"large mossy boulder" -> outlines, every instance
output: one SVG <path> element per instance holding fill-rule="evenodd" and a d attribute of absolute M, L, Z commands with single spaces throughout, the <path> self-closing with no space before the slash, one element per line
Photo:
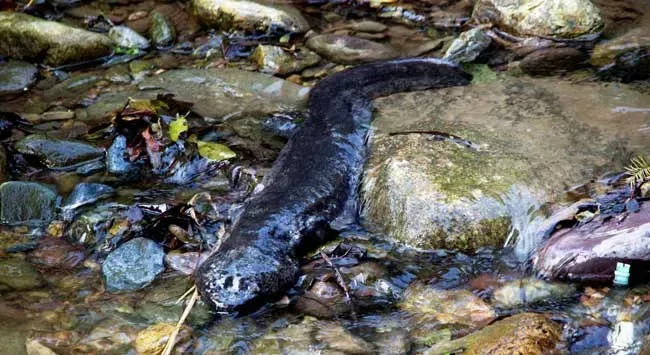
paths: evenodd
<path fill-rule="evenodd" d="M 462 348 L 462 354 L 471 355 L 487 354 L 492 355 L 521 354 L 540 355 L 553 353 L 561 342 L 562 336 L 562 329 L 560 325 L 553 322 L 545 315 L 532 313 L 521 313 L 499 321 L 485 328 L 464 337 L 454 340 L 439 342 L 424 353 L 428 355 L 438 355 L 455 353 Z"/>
<path fill-rule="evenodd" d="M 28 15 L 14 12 L 0 12 L 0 55 L 8 56 L 29 61 L 40 62 L 53 66 L 57 66 L 67 63 L 93 59 L 110 54 L 112 50 L 112 42 L 107 36 Z"/>
<path fill-rule="evenodd" d="M 481 22 L 488 19 L 503 30 L 521 36 L 535 36 L 559 38 L 572 38 L 599 33 L 605 26 L 597 7 L 589 0 L 521 0 L 517 1 L 507 0 L 478 0 L 474 8 L 473 17 Z"/>
<path fill-rule="evenodd" d="M 446 248 L 471 250 L 488 245 L 502 245 L 512 226 L 520 232 L 529 223 L 529 212 L 546 203 L 558 201 L 569 187 L 584 183 L 606 172 L 621 171 L 630 156 L 646 150 L 650 146 L 641 129 L 648 118 L 643 112 L 625 108 L 646 107 L 650 95 L 637 92 L 624 85 L 614 87 L 597 84 L 576 84 L 549 79 L 512 78 L 500 76 L 471 86 L 393 95 L 376 101 L 375 134 L 361 189 L 363 205 L 362 216 L 367 227 L 384 233 L 403 243 L 420 248 Z"/>

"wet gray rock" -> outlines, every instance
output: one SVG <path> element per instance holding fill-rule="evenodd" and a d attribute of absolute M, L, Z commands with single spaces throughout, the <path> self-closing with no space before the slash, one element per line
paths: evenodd
<path fill-rule="evenodd" d="M 382 60 L 397 58 L 400 54 L 389 46 L 376 42 L 351 36 L 331 34 L 311 36 L 306 43 L 307 47 L 322 56 L 333 62 L 344 64 L 357 64 Z"/>
<path fill-rule="evenodd" d="M 85 143 L 75 141 L 54 139 L 40 135 L 34 134 L 26 137 L 16 143 L 14 147 L 19 152 L 26 155 L 36 156 L 44 165 L 51 169 L 70 169 L 75 168 L 84 163 L 100 159 L 104 156 L 104 150 Z"/>
<path fill-rule="evenodd" d="M 46 225 L 54 218 L 59 199 L 57 194 L 54 189 L 46 185 L 34 182 L 10 181 L 0 185 L 0 223 L 9 224 L 14 224 L 21 223 L 35 225 Z"/>
<path fill-rule="evenodd" d="M 68 63 L 93 59 L 111 54 L 112 48 L 112 42 L 107 36 L 51 21 L 45 20 L 18 12 L 0 12 L 0 38 L 4 38 L 0 43 L 0 54 L 34 62 L 41 61 L 49 65 L 56 66 Z"/>
<path fill-rule="evenodd" d="M 10 61 L 0 65 L 0 96 L 21 93 L 27 90 L 31 85 L 35 83 L 38 72 L 37 68 L 29 63 L 21 61 Z"/>
<path fill-rule="evenodd" d="M 377 100 L 373 125 L 377 128 L 361 188 L 364 223 L 368 228 L 381 231 L 404 243 L 421 248 L 446 248 L 473 249 L 487 245 L 502 245 L 511 228 L 528 236 L 531 217 L 526 211 L 537 209 L 543 203 L 552 203 L 561 199 L 567 186 L 581 184 L 607 171 L 620 171 L 628 162 L 626 157 L 644 151 L 649 145 L 640 130 L 648 116 L 644 112 L 625 109 L 647 107 L 650 97 L 623 85 L 616 88 L 598 84 L 578 84 L 546 79 L 498 77 L 467 87 L 395 95 Z M 453 135 L 461 139 L 447 138 L 433 139 L 432 134 L 389 134 L 387 133 L 434 131 Z"/>
<path fill-rule="evenodd" d="M 131 77 L 129 71 L 128 66 L 124 65 L 117 65 L 113 66 L 106 70 L 104 77 L 105 79 L 117 84 L 127 84 L 131 82 Z"/>
<path fill-rule="evenodd" d="M 138 33 L 130 28 L 126 26 L 115 26 L 110 29 L 108 36 L 117 46 L 125 48 L 146 49 L 150 47 L 149 41 Z"/>
<path fill-rule="evenodd" d="M 193 103 L 192 110 L 200 115 L 219 120 L 227 117 L 231 120 L 239 117 L 262 116 L 281 111 L 301 109 L 306 105 L 309 89 L 269 75 L 234 69 L 225 68 L 215 70 L 189 69 L 170 70 L 160 75 L 146 78 L 138 85 L 140 89 L 150 92 L 166 92 L 174 94 L 176 99 Z"/>
<path fill-rule="evenodd" d="M 475 5 L 472 17 L 482 22 L 491 22 L 501 29 L 514 35 L 562 38 L 572 38 L 597 34 L 604 28 L 604 22 L 597 7 L 589 0 L 523 0 L 519 1 L 503 0 L 479 0 Z"/>
<path fill-rule="evenodd" d="M 532 75 L 537 75 L 541 76 L 565 73 L 579 68 L 585 65 L 587 57 L 584 53 L 577 49 L 569 47 L 562 47 L 560 48 L 547 48 L 536 51 L 528 55 L 520 62 L 519 66 L 523 72 Z"/>
<path fill-rule="evenodd" d="M 102 270 L 107 290 L 111 292 L 132 291 L 146 287 L 150 283 L 156 278 L 156 276 L 164 271 L 163 259 L 165 255 L 163 249 L 154 242 L 148 239 L 142 238 L 136 238 L 123 244 L 111 253 L 107 257 L 102 266 Z"/>
<path fill-rule="evenodd" d="M 80 104 L 88 95 L 90 90 L 96 87 L 100 81 L 101 77 L 92 73 L 73 73 L 63 81 L 42 92 L 41 96 L 44 101 L 51 102 L 56 101 L 63 106 L 70 107 Z"/>
<path fill-rule="evenodd" d="M 193 0 L 192 4 L 195 14 L 204 25 L 211 27 L 216 27 L 223 30 L 232 30 L 239 29 L 255 31 L 274 32 L 288 32 L 303 33 L 308 31 L 310 27 L 308 23 L 298 10 L 290 6 L 276 5 L 272 5 L 267 3 L 247 0 Z"/>
<path fill-rule="evenodd" d="M 290 54 L 284 51 L 281 47 L 268 45 L 259 45 L 254 52 L 252 56 L 255 61 L 262 72 L 270 74 L 278 74 L 283 76 L 299 72 L 307 68 L 318 64 L 321 58 L 315 53 L 304 48 L 299 52 Z"/>
<path fill-rule="evenodd" d="M 74 189 L 66 199 L 61 207 L 64 219 L 68 220 L 72 218 L 77 208 L 86 205 L 91 204 L 101 199 L 112 196 L 115 190 L 110 186 L 98 183 L 84 183 L 77 184 Z"/>
<path fill-rule="evenodd" d="M 600 43 L 594 48 L 590 61 L 591 64 L 599 68 L 604 76 L 612 78 L 621 78 L 625 81 L 629 81 L 637 79 L 644 79 L 650 77 L 650 36 L 648 36 L 648 29 L 650 29 L 650 16 L 647 16 L 646 24 L 638 28 L 633 29 L 626 33 L 614 39 Z"/>
<path fill-rule="evenodd" d="M 43 285 L 43 282 L 40 274 L 33 266 L 22 259 L 15 257 L 0 260 L 0 290 L 6 290 L 25 291 L 37 288 Z"/>
<path fill-rule="evenodd" d="M 491 44 L 491 39 L 479 28 L 474 28 L 460 34 L 451 44 L 447 50 L 443 58 L 455 63 L 466 63 L 471 62 L 483 52 Z"/>
<path fill-rule="evenodd" d="M 158 47 L 167 47 L 173 44 L 176 39 L 176 33 L 172 22 L 160 12 L 154 12 L 152 15 L 152 25 L 150 29 L 150 37 L 154 45 Z"/>
<path fill-rule="evenodd" d="M 108 149 L 106 155 L 106 165 L 108 173 L 117 174 L 126 174 L 137 170 L 137 166 L 129 160 L 126 155 L 127 143 L 126 137 L 120 135 L 115 138 L 112 144 Z"/>

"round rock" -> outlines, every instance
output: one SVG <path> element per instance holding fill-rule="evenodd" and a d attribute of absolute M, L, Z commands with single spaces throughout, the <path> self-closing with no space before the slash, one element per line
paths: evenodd
<path fill-rule="evenodd" d="M 35 82 L 38 71 L 36 67 L 29 63 L 21 61 L 11 61 L 4 64 L 0 64 L 0 96 L 20 93 L 26 90 Z"/>
<path fill-rule="evenodd" d="M 242 0 L 193 0 L 193 7 L 196 15 L 202 23 L 208 26 L 214 26 L 224 30 L 242 29 L 245 30 L 256 30 L 270 32 L 288 32 L 303 33 L 308 31 L 310 27 L 308 23 L 298 10 L 290 6 L 274 5 L 269 5 L 261 2 Z"/>
<path fill-rule="evenodd" d="M 106 259 L 102 266 L 102 270 L 105 282 L 106 288 L 109 292 L 131 291 L 143 288 L 153 281 L 157 275 L 164 271 L 164 267 L 163 260 L 165 255 L 163 249 L 154 242 L 148 239 L 142 238 L 136 238 L 122 245 L 111 253 Z"/>
<path fill-rule="evenodd" d="M 539 50 L 532 53 L 525 57 L 520 63 L 520 67 L 526 74 L 543 76 L 563 73 L 577 69 L 584 65 L 587 58 L 585 54 L 577 49 L 569 47 L 564 47 L 560 48 L 548 48 Z"/>
<path fill-rule="evenodd" d="M 351 36 L 332 34 L 314 36 L 308 39 L 306 43 L 307 47 L 322 56 L 336 63 L 349 64 L 356 64 L 390 59 L 398 57 L 399 53 L 389 46 L 373 41 Z"/>

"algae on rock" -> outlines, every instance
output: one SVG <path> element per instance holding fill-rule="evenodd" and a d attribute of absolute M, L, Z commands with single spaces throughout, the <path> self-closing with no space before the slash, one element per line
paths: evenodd
<path fill-rule="evenodd" d="M 226 31 L 235 29 L 252 30 L 258 30 L 270 32 L 274 31 L 303 33 L 308 31 L 310 27 L 308 23 L 298 10 L 290 6 L 278 5 L 271 5 L 261 2 L 249 0 L 193 0 L 194 13 L 201 22 L 207 26 L 214 26 Z"/>
<path fill-rule="evenodd" d="M 502 29 L 513 34 L 523 36 L 534 36 L 560 38 L 572 38 L 597 34 L 604 28 L 604 22 L 597 7 L 589 0 L 520 0 L 516 1 L 508 0 L 480 0 L 476 3 L 472 16 L 476 19 L 486 18 Z"/>
<path fill-rule="evenodd" d="M 454 353 L 460 350 L 466 355 L 488 354 L 493 355 L 521 354 L 540 355 L 553 353 L 561 342 L 562 336 L 562 329 L 560 325 L 554 323 L 542 314 L 528 313 L 520 313 L 497 322 L 476 332 L 455 340 L 446 340 L 436 344 L 424 353 L 428 355 L 438 355 Z"/>
<path fill-rule="evenodd" d="M 56 66 L 68 63 L 94 59 L 111 53 L 113 44 L 107 36 L 55 22 L 42 19 L 22 13 L 0 11 L 0 55 L 4 55 L 30 61 L 42 61 L 46 64 Z"/>
<path fill-rule="evenodd" d="M 599 84 L 578 84 L 548 79 L 516 78 L 500 75 L 493 79 L 465 87 L 397 94 L 376 100 L 376 112 L 373 125 L 376 129 L 361 188 L 363 222 L 369 229 L 382 232 L 405 244 L 421 248 L 446 248 L 473 250 L 486 245 L 502 245 L 511 226 L 522 235 L 530 224 L 530 210 L 537 210 L 542 204 L 557 202 L 569 187 L 584 183 L 608 171 L 620 171 L 634 152 L 642 152 L 650 147 L 639 128 L 644 126 L 646 119 L 643 113 L 620 110 L 619 107 L 644 107 L 650 96 L 630 89 L 624 85 L 615 88 Z"/>

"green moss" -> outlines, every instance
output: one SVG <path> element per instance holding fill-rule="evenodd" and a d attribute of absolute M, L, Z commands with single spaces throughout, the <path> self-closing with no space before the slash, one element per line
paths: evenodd
<path fill-rule="evenodd" d="M 463 350 L 463 354 L 470 355 L 487 353 L 496 355 L 515 354 L 549 354 L 561 340 L 561 327 L 551 321 L 545 315 L 529 313 L 521 313 L 495 323 L 469 335 L 452 341 L 444 341 L 437 344 L 426 352 L 427 355 L 440 355 Z"/>
<path fill-rule="evenodd" d="M 104 35 L 64 25 L 53 21 L 49 21 L 21 13 L 0 12 L 0 39 L 0 54 L 14 57 L 31 61 L 39 61 L 43 59 L 45 63 L 55 66 L 71 62 L 91 59 L 110 54 L 112 47 L 112 42 Z"/>
<path fill-rule="evenodd" d="M 475 84 L 487 83 L 498 80 L 498 76 L 496 72 L 489 68 L 488 64 L 467 63 L 463 63 L 463 69 L 467 72 L 473 75 L 472 84 L 477 85 Z"/>

